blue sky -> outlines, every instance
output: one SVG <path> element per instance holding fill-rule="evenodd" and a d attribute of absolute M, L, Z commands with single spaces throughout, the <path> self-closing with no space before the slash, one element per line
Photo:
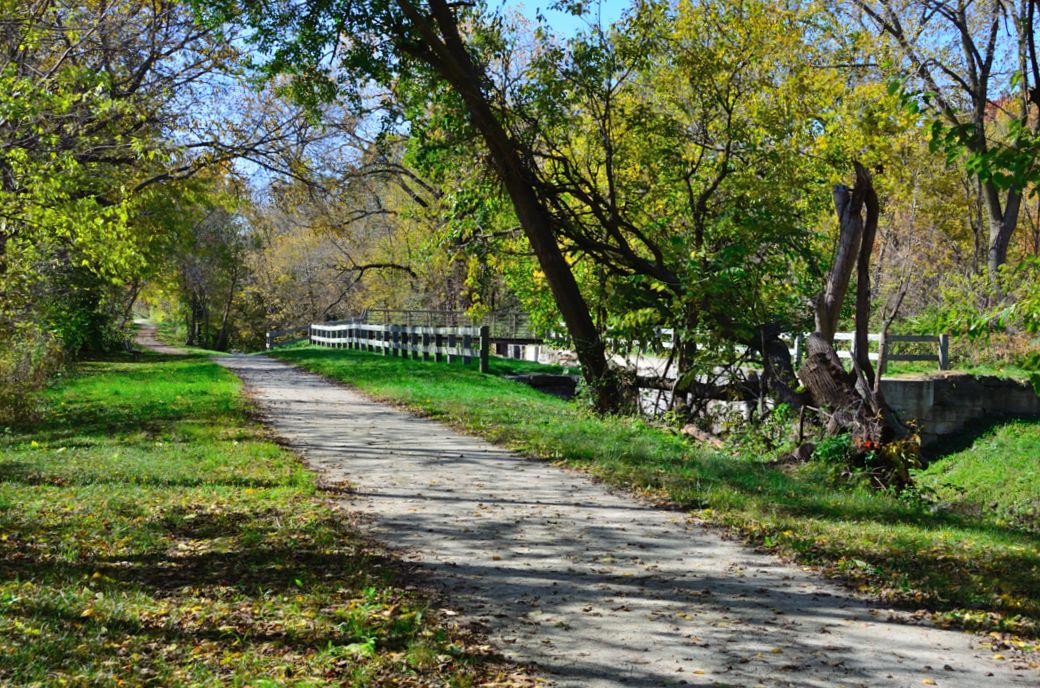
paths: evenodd
<path fill-rule="evenodd" d="M 549 7 L 554 4 L 553 0 L 489 0 L 489 6 L 493 9 L 502 9 L 506 10 L 519 9 L 523 15 L 534 22 L 539 9 L 544 16 L 549 27 L 555 32 L 563 36 L 573 35 L 578 29 L 584 26 L 584 19 L 576 17 L 568 13 L 551 10 Z M 587 3 L 590 16 L 594 16 L 598 6 L 602 23 L 606 25 L 618 19 L 622 12 L 632 4 L 632 0 L 600 0 L 597 4 L 596 0 L 592 0 Z"/>

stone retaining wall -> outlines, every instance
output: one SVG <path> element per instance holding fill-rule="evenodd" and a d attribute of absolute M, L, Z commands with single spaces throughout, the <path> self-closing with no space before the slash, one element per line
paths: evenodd
<path fill-rule="evenodd" d="M 955 434 L 971 422 L 989 418 L 1012 417 L 1040 417 L 1040 398 L 1028 383 L 991 376 L 977 376 L 958 373 L 948 373 L 925 378 L 891 378 L 882 380 L 882 391 L 887 401 L 902 419 L 916 419 L 921 427 L 922 446 L 928 446 L 943 436 Z"/>

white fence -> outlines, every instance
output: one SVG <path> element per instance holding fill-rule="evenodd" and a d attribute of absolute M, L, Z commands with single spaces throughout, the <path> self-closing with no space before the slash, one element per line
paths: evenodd
<path fill-rule="evenodd" d="M 884 373 L 887 363 L 894 361 L 914 361 L 937 362 L 940 370 L 949 370 L 949 334 L 927 335 L 890 335 L 885 338 L 885 355 L 880 373 Z M 834 348 L 840 359 L 854 359 L 855 333 L 841 332 L 834 335 Z M 893 345 L 900 343 L 932 344 L 935 348 L 931 354 L 909 354 L 892 351 Z M 791 351 L 795 367 L 800 367 L 804 351 L 804 334 L 795 337 L 794 346 Z M 877 333 L 868 334 L 868 345 L 880 345 L 881 335 Z M 880 351 L 868 351 L 870 361 L 879 361 Z"/>
<path fill-rule="evenodd" d="M 311 343 L 338 348 L 349 348 L 418 359 L 450 362 L 460 361 L 467 365 L 475 359 L 479 360 L 481 372 L 486 372 L 490 345 L 493 341 L 489 326 L 438 327 L 367 323 L 359 320 L 311 325 L 302 332 Z M 940 370 L 949 370 L 949 334 L 932 335 L 887 335 L 885 343 L 885 364 L 894 361 L 921 361 L 936 362 Z M 854 355 L 854 332 L 835 333 L 834 344 L 837 356 L 850 361 Z M 789 338 L 790 350 L 795 368 L 800 367 L 804 353 L 805 334 Z M 930 344 L 933 348 L 933 353 L 902 353 L 896 350 L 901 343 Z M 660 329 L 659 334 L 662 348 L 669 349 L 672 345 L 673 333 L 672 329 Z M 276 337 L 297 335 L 295 330 L 268 333 L 268 348 L 278 344 Z M 868 341 L 875 350 L 880 343 L 881 334 L 873 333 L 868 335 Z M 868 354 L 871 361 L 879 360 L 880 351 L 872 350 Z M 494 339 L 500 343 L 512 343 L 510 339 Z"/>
<path fill-rule="evenodd" d="M 392 324 L 382 325 L 353 322 L 341 323 L 313 324 L 308 327 L 308 338 L 311 343 L 336 348 L 348 348 L 413 359 L 441 361 L 449 363 L 461 361 L 464 365 L 478 359 L 480 372 L 487 372 L 490 340 L 488 327 L 436 327 L 397 325 Z"/>
<path fill-rule="evenodd" d="M 933 361 L 937 363 L 940 370 L 949 370 L 949 334 L 927 335 L 898 335 L 888 334 L 885 341 L 886 354 L 884 358 L 884 364 L 894 361 Z M 854 359 L 855 333 L 849 332 L 839 332 L 834 335 L 834 347 L 839 358 L 849 360 Z M 804 342 L 807 335 L 797 335 L 791 339 L 789 335 L 784 337 L 790 342 L 790 351 L 795 369 L 801 366 L 804 353 Z M 902 343 L 933 344 L 935 353 L 921 354 L 900 353 L 893 350 L 893 345 Z M 660 329 L 661 347 L 668 349 L 672 349 L 674 333 L 672 329 Z M 868 337 L 868 344 L 880 346 L 881 337 L 880 333 L 870 333 Z M 868 356 L 871 361 L 879 361 L 880 351 L 869 351 Z"/>
<path fill-rule="evenodd" d="M 279 330 L 275 330 L 267 331 L 265 337 L 265 346 L 266 350 L 271 350 L 277 346 L 281 346 L 308 340 L 308 325 L 303 325 Z"/>

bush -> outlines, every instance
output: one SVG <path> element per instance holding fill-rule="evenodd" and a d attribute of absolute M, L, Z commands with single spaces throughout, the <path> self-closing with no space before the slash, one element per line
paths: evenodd
<path fill-rule="evenodd" d="M 62 345 L 58 338 L 40 329 L 26 326 L 7 336 L 0 336 L 0 425 L 25 422 L 34 419 L 39 411 L 39 393 L 62 367 L 64 358 Z"/>
<path fill-rule="evenodd" d="M 893 488 L 900 491 L 912 485 L 911 470 L 921 468 L 919 438 L 914 436 L 881 444 L 858 441 L 848 433 L 822 439 L 817 445 L 813 454 L 813 459 L 825 466 L 829 477 L 836 484 L 846 483 L 856 485 L 867 484 L 876 488 Z"/>

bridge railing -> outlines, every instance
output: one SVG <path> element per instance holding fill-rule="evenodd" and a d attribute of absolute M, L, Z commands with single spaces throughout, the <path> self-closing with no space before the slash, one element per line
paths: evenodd
<path fill-rule="evenodd" d="M 885 353 L 883 365 L 895 361 L 913 361 L 936 362 L 940 370 L 948 370 L 950 365 L 949 354 L 949 334 L 932 335 L 902 335 L 890 334 L 885 337 Z M 834 335 L 834 349 L 840 359 L 849 360 L 854 359 L 855 332 L 839 332 Z M 804 356 L 805 340 L 808 335 L 801 334 L 793 336 L 787 335 L 783 337 L 788 343 L 795 369 L 800 367 Z M 901 343 L 929 344 L 934 347 L 931 353 L 903 353 L 892 347 Z M 672 349 L 674 333 L 672 329 L 662 328 L 658 331 L 662 349 Z M 881 344 L 881 333 L 870 333 L 868 337 L 868 344 L 879 348 Z M 879 349 L 868 353 L 869 359 L 876 362 L 881 358 Z"/>
<path fill-rule="evenodd" d="M 310 325 L 307 332 L 310 343 L 322 346 L 368 351 L 392 356 L 450 363 L 458 361 L 466 365 L 477 359 L 480 372 L 488 372 L 490 338 L 488 326 L 470 327 L 439 327 L 390 324 L 372 324 L 360 322 L 346 322 L 337 324 L 323 323 Z"/>
<path fill-rule="evenodd" d="M 276 330 L 270 330 L 265 333 L 265 346 L 266 350 L 270 350 L 277 346 L 282 346 L 308 340 L 308 325 L 301 325 L 299 326 Z"/>
<path fill-rule="evenodd" d="M 940 370 L 948 370 L 950 366 L 949 353 L 949 334 L 944 333 L 935 335 L 886 335 L 884 343 L 885 353 L 882 363 L 884 369 L 892 361 L 911 361 L 936 362 Z M 839 358 L 850 360 L 854 358 L 855 340 L 855 332 L 839 332 L 834 335 L 834 348 Z M 902 343 L 921 344 L 932 345 L 933 349 L 931 353 L 904 353 L 894 350 L 892 346 Z M 804 354 L 804 344 L 806 335 L 799 335 L 794 338 L 791 354 L 796 368 L 800 367 Z M 881 333 L 870 333 L 868 337 L 868 345 L 881 347 Z M 869 360 L 877 362 L 881 357 L 881 351 L 868 351 Z M 879 373 L 885 373 L 883 368 Z"/>

